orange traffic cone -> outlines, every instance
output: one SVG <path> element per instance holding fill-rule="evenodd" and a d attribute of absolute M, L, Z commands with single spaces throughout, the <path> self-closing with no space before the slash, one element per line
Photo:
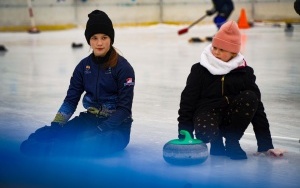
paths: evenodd
<path fill-rule="evenodd" d="M 247 19 L 246 13 L 244 8 L 242 9 L 241 10 L 240 16 L 238 22 L 238 27 L 241 29 L 245 29 L 250 28 L 250 26 Z"/>

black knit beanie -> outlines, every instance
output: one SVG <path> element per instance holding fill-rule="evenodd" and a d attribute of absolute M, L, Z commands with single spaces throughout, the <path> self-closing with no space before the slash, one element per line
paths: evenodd
<path fill-rule="evenodd" d="M 106 13 L 102 11 L 98 10 L 94 10 L 89 14 L 88 15 L 89 18 L 86 25 L 85 36 L 88 44 L 90 44 L 90 38 L 95 34 L 100 33 L 105 34 L 109 36 L 111 40 L 111 44 L 113 44 L 114 40 L 114 30 L 112 22 Z"/>

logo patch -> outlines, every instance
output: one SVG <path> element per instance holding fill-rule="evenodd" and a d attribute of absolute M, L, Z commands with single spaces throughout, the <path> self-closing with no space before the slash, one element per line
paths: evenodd
<path fill-rule="evenodd" d="M 84 73 L 86 74 L 90 74 L 91 73 L 90 68 L 90 66 L 88 65 L 86 65 Z"/>
<path fill-rule="evenodd" d="M 125 84 L 124 82 L 124 86 L 130 86 L 134 85 L 134 81 L 133 83 L 132 78 L 127 78 Z"/>
<path fill-rule="evenodd" d="M 110 66 L 105 72 L 105 74 L 111 74 L 112 71 Z"/>

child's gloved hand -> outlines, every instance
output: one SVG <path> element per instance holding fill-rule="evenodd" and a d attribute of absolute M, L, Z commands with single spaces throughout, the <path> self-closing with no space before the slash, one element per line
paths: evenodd
<path fill-rule="evenodd" d="M 89 112 L 97 116 L 101 116 L 108 117 L 109 115 L 109 110 L 105 109 L 101 109 L 101 110 L 94 107 L 90 107 L 86 110 Z"/>
<path fill-rule="evenodd" d="M 99 113 L 99 109 L 98 109 L 94 107 L 90 107 L 86 110 L 89 112 L 95 115 L 98 115 Z"/>
<path fill-rule="evenodd" d="M 214 9 L 209 9 L 211 10 L 206 10 L 206 15 L 211 16 L 217 11 Z"/>
<path fill-rule="evenodd" d="M 65 124 L 66 122 L 65 118 L 61 113 L 57 113 L 54 119 L 51 124 L 54 123 L 61 125 Z"/>
<path fill-rule="evenodd" d="M 262 152 L 257 152 L 253 154 L 256 156 L 257 156 L 263 153 L 264 154 L 268 156 L 278 157 L 282 157 L 284 153 L 288 152 L 287 151 L 283 149 L 277 148 L 278 149 L 274 148 L 276 149 L 269 149 L 268 151 Z"/>

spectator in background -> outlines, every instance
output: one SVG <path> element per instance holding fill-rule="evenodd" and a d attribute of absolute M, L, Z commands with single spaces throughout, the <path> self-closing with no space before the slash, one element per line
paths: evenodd
<path fill-rule="evenodd" d="M 214 22 L 216 26 L 218 29 L 219 30 L 223 23 L 224 24 L 226 22 L 233 11 L 234 9 L 234 5 L 232 1 L 233 0 L 212 0 L 213 6 L 213 8 L 209 10 L 206 11 L 206 14 L 209 16 L 213 16 L 216 12 L 217 14 L 214 18 Z M 212 37 L 206 37 L 207 40 L 212 41 Z"/>
<path fill-rule="evenodd" d="M 294 8 L 296 12 L 296 13 L 300 15 L 300 0 L 296 0 L 294 3 Z"/>

